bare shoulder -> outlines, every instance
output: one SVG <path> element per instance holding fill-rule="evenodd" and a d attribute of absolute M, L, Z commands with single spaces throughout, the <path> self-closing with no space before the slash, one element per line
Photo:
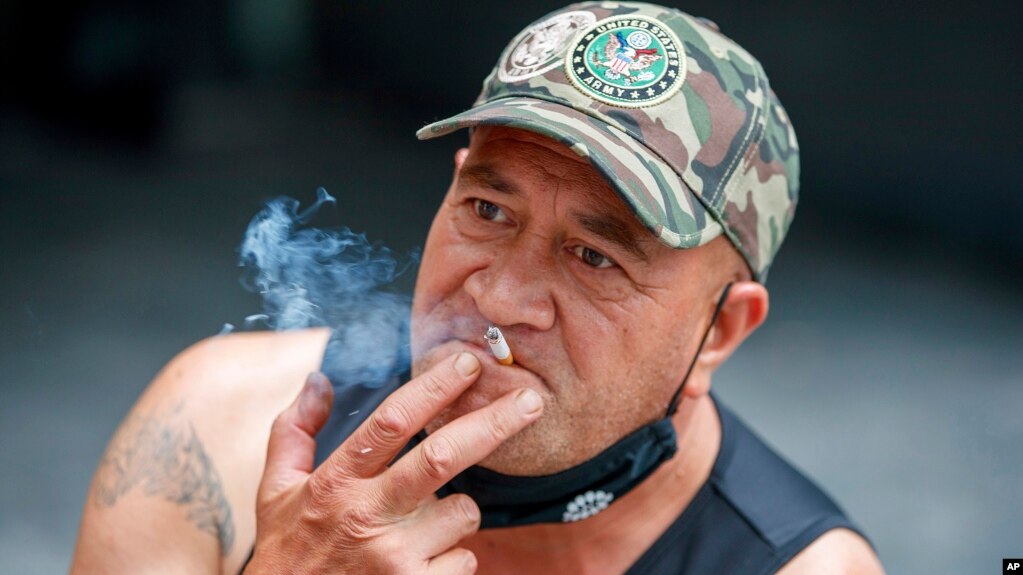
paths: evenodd
<path fill-rule="evenodd" d="M 778 572 L 783 575 L 876 575 L 884 573 L 884 569 L 872 547 L 858 534 L 847 529 L 835 529 L 825 533 L 797 555 Z"/>
<path fill-rule="evenodd" d="M 286 397 L 285 406 L 297 392 L 305 376 L 319 367 L 329 334 L 327 329 L 311 329 L 288 332 L 262 332 L 231 334 L 202 340 L 183 351 L 162 369 L 146 392 L 140 399 L 138 407 L 163 403 L 171 399 L 196 400 L 190 411 L 195 414 L 206 413 L 222 418 L 232 415 L 240 415 L 244 408 L 257 408 L 263 404 L 277 405 Z"/>
<path fill-rule="evenodd" d="M 181 352 L 159 372 L 117 430 L 97 468 L 86 504 L 72 569 L 76 573 L 109 572 L 236 572 L 246 557 L 255 533 L 254 504 L 272 421 L 295 397 L 309 372 L 318 369 L 330 332 L 324 329 L 277 333 L 263 332 L 236 334 L 206 339 Z"/>

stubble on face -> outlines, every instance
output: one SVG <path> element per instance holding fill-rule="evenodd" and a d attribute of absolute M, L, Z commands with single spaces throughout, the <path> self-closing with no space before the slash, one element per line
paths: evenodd
<path fill-rule="evenodd" d="M 501 289 L 532 294 L 542 291 L 555 313 L 554 321 L 539 328 L 525 316 L 502 326 L 520 366 L 506 369 L 486 360 L 479 381 L 426 428 L 430 433 L 457 417 L 526 384 L 545 397 L 545 414 L 481 463 L 500 472 L 523 475 L 547 475 L 585 461 L 640 426 L 662 417 L 695 348 L 695 332 L 704 310 L 693 302 L 701 302 L 703 282 L 694 280 L 699 249 L 680 252 L 654 242 L 593 167 L 567 149 L 545 138 L 516 130 L 483 128 L 476 131 L 466 166 L 493 165 L 522 192 L 513 203 L 522 234 L 532 234 L 530 242 L 504 241 L 468 242 L 453 223 L 465 216 L 464 194 L 457 177 L 434 221 L 424 252 L 413 309 L 413 374 L 419 374 L 460 348 L 483 356 L 488 353 L 482 343 L 483 329 L 495 319 L 483 312 L 495 309 L 486 292 L 470 294 L 466 286 L 485 277 Z M 559 228 L 572 210 L 629 215 L 629 227 L 652 257 L 646 263 L 629 262 L 630 274 L 601 275 L 565 258 L 567 251 L 559 247 L 559 234 L 573 236 L 575 227 Z M 528 286 L 499 285 L 501 272 L 517 276 L 522 270 L 503 267 L 510 264 L 486 253 L 499 253 L 498 258 L 533 258 L 539 279 L 526 275 Z M 532 240 L 551 242 L 551 251 L 517 252 L 519 246 L 537 246 Z M 530 304 L 510 298 L 507 304 Z M 499 193 L 487 197 L 503 200 Z"/>

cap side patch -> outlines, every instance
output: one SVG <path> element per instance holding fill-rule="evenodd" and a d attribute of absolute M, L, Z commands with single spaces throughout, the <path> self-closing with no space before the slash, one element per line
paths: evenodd
<path fill-rule="evenodd" d="M 502 55 L 498 68 L 498 76 L 501 81 L 507 83 L 519 82 L 545 73 L 561 65 L 564 52 L 568 44 L 579 31 L 593 24 L 597 19 L 591 11 L 573 11 L 558 14 L 526 29 L 513 41 Z"/>

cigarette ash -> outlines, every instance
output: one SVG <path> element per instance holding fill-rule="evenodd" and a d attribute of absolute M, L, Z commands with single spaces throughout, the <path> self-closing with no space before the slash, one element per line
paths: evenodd
<path fill-rule="evenodd" d="M 328 346 L 328 360 L 344 380 L 369 385 L 382 385 L 387 379 L 404 371 L 409 363 L 408 325 L 410 309 L 410 296 L 392 291 L 392 282 L 418 264 L 418 253 L 414 252 L 397 258 L 387 247 L 374 243 L 345 227 L 328 229 L 304 227 L 325 204 L 336 204 L 336 199 L 320 187 L 315 203 L 299 212 L 300 201 L 286 196 L 271 201 L 251 220 L 240 248 L 239 265 L 245 269 L 242 285 L 263 297 L 263 313 L 246 317 L 246 328 L 261 323 L 277 331 L 322 326 L 331 327 L 335 332 Z"/>

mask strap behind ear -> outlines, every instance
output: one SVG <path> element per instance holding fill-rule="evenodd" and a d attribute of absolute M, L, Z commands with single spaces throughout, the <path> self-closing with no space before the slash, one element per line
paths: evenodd
<path fill-rule="evenodd" d="M 729 282 L 725 287 L 717 303 L 710 322 L 702 338 L 698 348 L 690 365 L 682 381 L 672 397 L 666 413 L 666 417 L 672 416 L 677 410 L 680 400 L 681 393 L 685 384 L 694 368 L 698 358 L 705 344 L 711 330 L 714 326 L 718 318 L 732 286 L 734 282 Z"/>

